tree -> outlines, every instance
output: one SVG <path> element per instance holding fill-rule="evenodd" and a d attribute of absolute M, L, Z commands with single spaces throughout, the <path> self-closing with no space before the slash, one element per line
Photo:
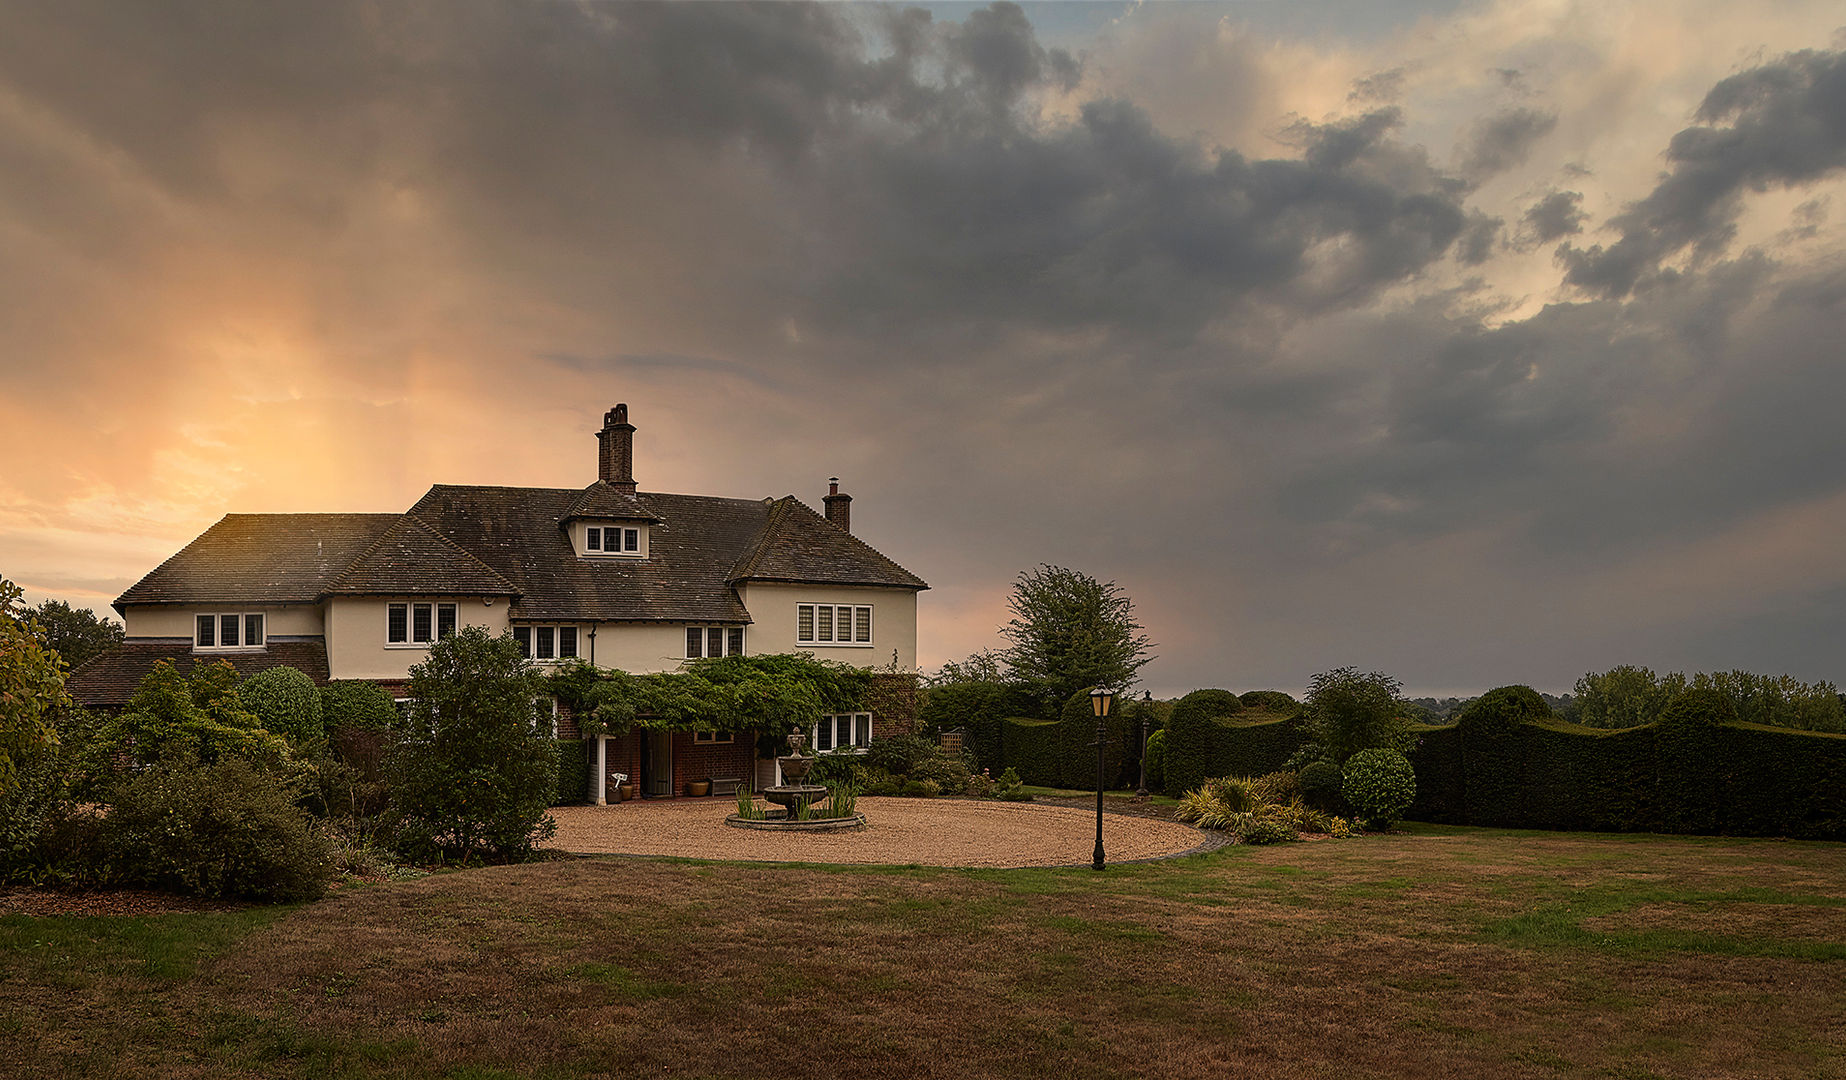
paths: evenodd
<path fill-rule="evenodd" d="M 386 825 L 395 830 L 398 849 L 411 858 L 455 857 L 512 860 L 527 858 L 556 828 L 546 811 L 556 790 L 556 752 L 546 723 L 541 726 L 535 702 L 545 690 L 511 633 L 495 638 L 479 627 L 467 627 L 433 645 L 426 660 L 410 669 L 410 705 L 384 769 L 392 804 Z"/>
<path fill-rule="evenodd" d="M 1306 726 L 1328 758 L 1341 765 L 1361 749 L 1408 750 L 1409 740 L 1399 679 L 1380 672 L 1361 673 L 1351 666 L 1320 673 L 1312 677 L 1306 701 Z"/>
<path fill-rule="evenodd" d="M 1014 616 L 1000 631 L 1014 643 L 1000 654 L 1014 678 L 1032 685 L 1049 708 L 1057 706 L 1077 692 L 1098 686 L 1123 691 L 1133 684 L 1137 671 L 1154 658 L 1148 651 L 1152 644 L 1135 618 L 1131 601 L 1114 582 L 1101 582 L 1083 572 L 1047 564 L 1018 576 L 1008 605 Z"/>
<path fill-rule="evenodd" d="M 57 709 L 70 704 L 63 687 L 66 666 L 57 653 L 43 646 L 38 627 L 21 601 L 22 590 L 10 581 L 0 578 L 0 795 L 9 792 L 21 767 L 56 748 L 59 741 L 53 721 Z"/>
<path fill-rule="evenodd" d="M 60 600 L 47 600 L 35 608 L 27 610 L 28 619 L 38 624 L 41 641 L 59 654 L 73 670 L 89 659 L 122 643 L 125 629 L 121 623 L 96 615 L 92 609 L 76 609 Z"/>
<path fill-rule="evenodd" d="M 288 747 L 281 738 L 263 729 L 260 719 L 245 708 L 237 692 L 237 675 L 228 661 L 209 663 L 196 659 L 190 674 L 183 677 L 171 663 L 162 659 L 145 675 L 120 715 L 102 724 L 89 767 L 100 772 L 108 771 L 119 757 L 145 766 L 173 753 L 209 766 L 225 757 L 240 757 L 272 771 L 288 759 Z"/>
<path fill-rule="evenodd" d="M 962 661 L 948 661 L 933 675 L 925 679 L 928 687 L 944 687 L 967 683 L 998 683 L 1003 681 L 1002 660 L 1001 655 L 983 648 Z"/>
<path fill-rule="evenodd" d="M 1622 665 L 1600 674 L 1590 672 L 1578 680 L 1574 688 L 1577 705 L 1577 722 L 1586 726 L 1602 728 L 1626 728 L 1656 722 L 1667 707 L 1687 689 L 1687 681 L 1681 673 L 1658 675 L 1646 667 Z"/>

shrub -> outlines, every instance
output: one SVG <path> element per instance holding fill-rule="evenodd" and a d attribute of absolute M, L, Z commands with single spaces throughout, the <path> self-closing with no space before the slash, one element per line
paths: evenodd
<path fill-rule="evenodd" d="M 1200 689 L 1187 694 L 1175 705 L 1166 729 L 1164 772 L 1165 790 L 1171 796 L 1199 787 L 1212 773 L 1214 739 L 1209 726 L 1218 719 L 1233 716 L 1242 711 L 1243 704 L 1234 693 L 1219 689 Z"/>
<path fill-rule="evenodd" d="M 267 768 L 275 768 L 288 756 L 286 742 L 262 728 L 258 718 L 244 708 L 237 691 L 235 670 L 226 662 L 195 661 L 191 674 L 183 676 L 168 661 L 160 660 L 142 680 L 121 714 L 105 722 L 97 733 L 98 761 L 124 760 L 146 765 L 169 753 L 210 764 L 224 756 L 243 757 Z"/>
<path fill-rule="evenodd" d="M 1163 791 L 1165 783 L 1165 762 L 1166 730 L 1154 730 L 1149 736 L 1146 747 L 1146 779 L 1150 791 Z"/>
<path fill-rule="evenodd" d="M 1273 690 L 1257 690 L 1244 693 L 1238 697 L 1246 709 L 1259 709 L 1275 713 L 1292 714 L 1300 710 L 1300 703 L 1287 693 Z"/>
<path fill-rule="evenodd" d="M 831 786 L 840 783 L 857 783 L 861 776 L 861 755 L 850 749 L 842 749 L 815 754 L 806 782 Z"/>
<path fill-rule="evenodd" d="M 589 762 L 586 745 L 582 740 L 561 739 L 554 742 L 557 759 L 557 781 L 552 805 L 573 805 L 585 803 L 589 798 Z"/>
<path fill-rule="evenodd" d="M 1335 763 L 1343 763 L 1357 751 L 1374 748 L 1406 751 L 1410 746 L 1399 680 L 1381 672 L 1361 673 L 1349 666 L 1317 674 L 1312 678 L 1305 711 L 1309 733 Z"/>
<path fill-rule="evenodd" d="M 1414 771 L 1408 759 L 1398 751 L 1380 748 L 1360 750 L 1348 759 L 1344 772 L 1343 795 L 1363 820 L 1371 827 L 1387 828 L 1414 802 L 1416 791 Z"/>
<path fill-rule="evenodd" d="M 970 773 L 964 788 L 964 792 L 967 796 L 975 798 L 988 798 L 992 796 L 995 785 L 993 780 L 985 769 L 981 773 Z"/>
<path fill-rule="evenodd" d="M 1291 771 L 1283 770 L 1265 774 L 1248 781 L 1249 786 L 1256 801 L 1260 803 L 1287 804 L 1298 801 L 1300 793 L 1297 774 Z"/>
<path fill-rule="evenodd" d="M 1294 828 L 1282 820 L 1253 817 L 1238 829 L 1239 839 L 1244 843 L 1254 845 L 1274 844 L 1299 840 L 1299 836 Z"/>
<path fill-rule="evenodd" d="M 555 741 L 539 725 L 533 702 L 540 687 L 512 635 L 491 637 L 480 627 L 468 627 L 432 645 L 426 660 L 411 669 L 411 707 L 385 768 L 392 801 L 388 822 L 399 850 L 412 859 L 487 857 L 500 860 L 526 858 L 556 830 L 546 811 L 557 790 Z"/>
<path fill-rule="evenodd" d="M 881 768 L 867 766 L 863 771 L 860 778 L 859 789 L 864 796 L 894 796 L 902 793 L 904 781 Z"/>
<path fill-rule="evenodd" d="M 937 745 L 918 735 L 906 733 L 873 740 L 864 756 L 864 763 L 867 767 L 880 769 L 897 776 L 910 776 L 919 765 L 939 755 L 940 751 Z"/>
<path fill-rule="evenodd" d="M 238 695 L 244 707 L 257 718 L 264 729 L 288 740 L 296 748 L 314 746 L 325 738 L 321 698 L 311 679 L 304 673 L 292 667 L 278 666 L 252 674 L 238 686 Z"/>
<path fill-rule="evenodd" d="M 338 680 L 327 683 L 319 689 L 323 727 L 332 736 L 344 731 L 384 733 L 389 730 L 399 716 L 396 705 L 388 694 L 375 683 L 362 680 Z"/>
<path fill-rule="evenodd" d="M 144 885 L 208 898 L 241 897 L 269 903 L 314 899 L 324 894 L 333 866 L 331 846 L 309 817 L 291 803 L 291 792 L 244 760 L 230 756 L 208 765 L 174 755 L 118 786 L 101 829 L 102 846 L 113 878 L 128 884 Z"/>
<path fill-rule="evenodd" d="M 1338 766 L 1324 760 L 1316 760 L 1305 765 L 1297 775 L 1297 787 L 1303 799 L 1310 805 L 1330 812 L 1341 809 L 1343 778 Z"/>
<path fill-rule="evenodd" d="M 939 751 L 917 765 L 910 774 L 911 779 L 935 783 L 940 791 L 959 791 L 966 787 L 969 777 L 969 769 L 963 759 Z"/>
<path fill-rule="evenodd" d="M 1005 801 L 1031 801 L 1032 796 L 1023 790 L 1024 785 L 1018 772 L 1009 766 L 995 782 L 992 792 L 992 797 Z"/>
<path fill-rule="evenodd" d="M 941 788 L 936 782 L 928 780 L 911 780 L 904 783 L 902 787 L 902 795 L 909 797 L 933 798 L 940 794 Z"/>

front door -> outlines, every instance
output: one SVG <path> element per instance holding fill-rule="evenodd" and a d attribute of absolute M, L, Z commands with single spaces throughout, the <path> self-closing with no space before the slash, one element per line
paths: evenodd
<path fill-rule="evenodd" d="M 672 731 L 655 730 L 647 733 L 644 748 L 643 773 L 643 791 L 647 796 L 668 797 L 674 795 L 672 752 Z"/>

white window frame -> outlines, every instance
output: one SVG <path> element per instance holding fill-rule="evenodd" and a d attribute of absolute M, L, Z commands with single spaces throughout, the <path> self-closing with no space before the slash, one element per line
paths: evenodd
<path fill-rule="evenodd" d="M 638 559 L 643 557 L 643 529 L 638 525 L 610 524 L 585 525 L 583 537 L 583 556 L 588 557 Z M 613 532 L 618 534 L 618 548 L 612 550 L 607 547 L 608 535 Z M 591 533 L 595 533 L 596 545 L 591 545 Z"/>
<path fill-rule="evenodd" d="M 704 731 L 694 731 L 693 736 L 693 745 L 729 745 L 735 743 L 735 732 Z"/>
<path fill-rule="evenodd" d="M 194 612 L 193 652 L 228 653 L 266 651 L 268 637 L 266 612 L 257 611 Z M 221 645 L 223 621 L 227 618 L 236 618 L 239 634 L 239 645 Z M 213 643 L 209 645 L 201 644 L 199 631 L 200 619 L 211 619 Z M 262 640 L 254 643 L 247 642 L 251 619 L 260 620 Z"/>
<path fill-rule="evenodd" d="M 795 638 L 797 645 L 831 647 L 874 648 L 873 604 L 841 604 L 797 603 Z M 839 630 L 842 614 L 849 620 L 848 640 L 841 640 Z M 820 635 L 822 621 L 826 623 L 827 636 Z M 804 614 L 806 618 L 807 637 L 803 637 Z M 859 637 L 862 626 L 864 637 Z"/>
<path fill-rule="evenodd" d="M 423 600 L 406 599 L 387 601 L 384 634 L 386 649 L 428 649 L 436 642 L 459 631 L 461 627 L 459 615 L 460 606 L 458 601 L 433 599 Z M 397 608 L 404 608 L 404 640 L 394 640 L 392 636 L 392 611 Z M 416 620 L 419 608 L 428 610 L 430 636 L 426 639 L 417 639 Z M 448 609 L 451 616 L 451 628 L 448 635 L 442 633 L 442 609 Z"/>
<path fill-rule="evenodd" d="M 851 712 L 847 713 L 822 715 L 811 727 L 809 732 L 810 746 L 817 752 L 828 752 L 847 745 L 862 753 L 872 740 L 872 714 L 868 712 Z M 843 730 L 851 742 L 842 745 L 838 738 Z M 824 725 L 828 730 L 826 745 L 822 745 L 821 733 Z"/>
<path fill-rule="evenodd" d="M 721 656 L 744 655 L 748 642 L 744 627 L 732 625 L 688 624 L 685 628 L 685 659 L 715 658 Z M 709 651 L 712 632 L 720 633 L 721 651 L 716 653 Z M 694 630 L 700 633 L 699 646 L 696 656 L 691 648 L 691 634 Z"/>
<path fill-rule="evenodd" d="M 571 623 L 555 624 L 519 623 L 510 628 L 515 639 L 521 645 L 523 658 L 537 664 L 550 664 L 583 657 L 583 633 L 580 625 Z M 536 657 L 538 632 L 542 629 L 551 631 L 552 657 Z M 565 630 L 571 631 L 572 643 L 571 656 L 562 655 Z"/>

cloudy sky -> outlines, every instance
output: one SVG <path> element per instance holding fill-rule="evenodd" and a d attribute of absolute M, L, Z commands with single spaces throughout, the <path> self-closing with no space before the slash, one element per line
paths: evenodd
<path fill-rule="evenodd" d="M 1341 663 L 1396 673 L 1413 692 L 1471 691 L 1515 681 L 1554 691 L 1620 662 L 1683 670 L 1738 667 L 1846 682 L 1846 20 L 1837 2 L 1273 2 L 903 6 L 548 3 L 101 4 L 29 0 L 0 10 L 0 573 L 43 597 L 99 607 L 227 511 L 401 511 L 433 482 L 579 486 L 595 478 L 594 430 L 608 404 L 631 404 L 642 489 L 758 497 L 794 493 L 816 506 L 830 474 L 855 496 L 854 530 L 935 585 L 923 598 L 923 667 L 992 645 L 1014 575 L 1045 561 L 1118 581 L 1158 643 L 1152 689 L 1295 687 Z"/>

